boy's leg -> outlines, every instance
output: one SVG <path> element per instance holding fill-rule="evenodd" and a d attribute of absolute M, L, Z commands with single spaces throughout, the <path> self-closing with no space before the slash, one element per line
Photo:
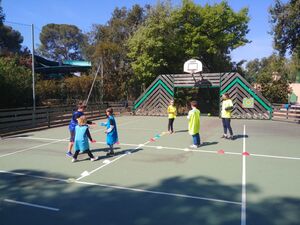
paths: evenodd
<path fill-rule="evenodd" d="M 95 161 L 98 160 L 98 157 L 94 157 L 94 156 L 90 150 L 88 149 L 84 152 L 87 153 L 90 158 L 91 161 Z"/>
<path fill-rule="evenodd" d="M 170 128 L 172 133 L 173 132 L 174 132 L 173 128 L 174 118 L 169 120 L 171 120 Z"/>
<path fill-rule="evenodd" d="M 78 155 L 80 151 L 79 150 L 75 151 L 75 152 L 73 156 L 72 162 L 76 162 L 77 160 Z"/>
<path fill-rule="evenodd" d="M 94 158 L 95 158 L 91 151 L 89 149 L 85 151 L 91 159 Z"/>
<path fill-rule="evenodd" d="M 114 155 L 113 145 L 109 145 L 109 152 L 107 154 L 108 156 L 113 155 Z"/>
<path fill-rule="evenodd" d="M 227 119 L 227 123 L 226 121 L 227 125 L 227 127 L 231 136 L 233 136 L 233 132 L 231 126 L 230 122 L 231 124 L 231 119 Z"/>
<path fill-rule="evenodd" d="M 200 133 L 196 134 L 197 146 L 200 146 L 201 142 L 200 138 L 200 134 L 198 134 Z"/>
<path fill-rule="evenodd" d="M 168 122 L 168 130 L 170 133 L 171 129 L 171 119 L 169 117 Z"/>
<path fill-rule="evenodd" d="M 193 145 L 197 145 L 195 146 L 199 145 L 197 143 L 198 140 L 197 139 L 197 134 L 193 135 L 192 134 L 193 141 Z"/>
<path fill-rule="evenodd" d="M 71 157 L 72 155 L 72 150 L 74 142 L 75 135 L 75 131 L 71 131 L 70 129 L 70 141 L 68 145 L 68 150 L 66 154 L 67 156 Z"/>
<path fill-rule="evenodd" d="M 224 136 L 228 135 L 227 134 L 227 130 L 226 119 L 224 118 L 222 118 L 223 129 L 224 131 Z"/>

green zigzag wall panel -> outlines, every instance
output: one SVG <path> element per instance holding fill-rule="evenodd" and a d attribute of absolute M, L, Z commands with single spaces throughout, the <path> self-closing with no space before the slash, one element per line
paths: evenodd
<path fill-rule="evenodd" d="M 166 115 L 167 108 L 169 104 L 169 103 L 174 97 L 174 81 L 172 76 L 168 75 L 161 75 L 156 78 L 156 79 L 146 90 L 135 102 L 134 108 L 136 116 L 137 115 Z"/>
<path fill-rule="evenodd" d="M 220 102 L 223 102 L 221 97 L 223 93 L 228 93 L 233 101 L 234 109 L 232 113 L 232 117 L 235 118 L 261 119 L 270 119 L 272 116 L 272 107 L 269 101 L 262 96 L 261 93 L 254 89 L 240 74 L 236 73 L 223 73 L 221 76 Z M 243 98 L 254 98 L 254 108 L 243 108 Z"/>

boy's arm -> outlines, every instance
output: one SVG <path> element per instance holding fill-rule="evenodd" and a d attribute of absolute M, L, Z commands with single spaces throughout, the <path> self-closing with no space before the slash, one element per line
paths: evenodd
<path fill-rule="evenodd" d="M 191 115 L 192 112 L 190 110 L 187 117 L 187 119 L 190 119 Z"/>
<path fill-rule="evenodd" d="M 86 132 L 87 136 L 91 142 L 93 140 L 89 131 L 89 129 L 87 129 Z"/>
<path fill-rule="evenodd" d="M 114 124 L 112 120 L 109 120 L 110 126 L 106 131 L 106 133 L 110 133 L 114 128 Z"/>

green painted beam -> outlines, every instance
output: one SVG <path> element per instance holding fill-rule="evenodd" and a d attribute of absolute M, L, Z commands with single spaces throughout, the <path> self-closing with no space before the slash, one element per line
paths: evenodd
<path fill-rule="evenodd" d="M 241 85 L 245 91 L 246 91 L 258 102 L 268 111 L 270 112 L 274 111 L 271 109 L 273 108 L 269 106 L 258 96 L 249 88 L 238 78 L 235 79 L 235 80 L 228 85 L 225 89 L 220 92 L 220 96 L 227 92 L 229 89 L 237 83 Z"/>
<path fill-rule="evenodd" d="M 160 85 L 172 96 L 174 96 L 174 92 L 168 88 L 166 84 L 161 80 L 158 80 L 148 92 L 144 94 L 146 95 L 143 96 L 143 98 L 141 98 L 139 102 L 138 102 L 134 105 L 134 109 L 138 108 L 141 103 L 155 90 L 158 85 Z"/>

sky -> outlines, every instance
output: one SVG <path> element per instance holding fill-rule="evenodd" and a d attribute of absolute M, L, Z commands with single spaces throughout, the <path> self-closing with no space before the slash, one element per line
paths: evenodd
<path fill-rule="evenodd" d="M 132 5 L 137 4 L 143 6 L 147 4 L 154 5 L 158 2 L 155 0 L 69 0 L 2 0 L 2 4 L 3 10 L 6 16 L 5 20 L 5 24 L 20 32 L 24 38 L 23 45 L 31 48 L 32 44 L 31 31 L 31 27 L 25 24 L 34 24 L 35 30 L 35 48 L 39 43 L 39 34 L 43 26 L 49 23 L 66 24 L 70 24 L 75 25 L 80 28 L 83 32 L 87 32 L 91 30 L 93 24 L 106 24 L 111 17 L 113 10 L 117 7 L 122 7 L 131 8 Z M 228 0 L 229 5 L 233 8 L 234 11 L 238 11 L 244 7 L 248 7 L 250 19 L 249 26 L 250 30 L 246 37 L 252 42 L 232 51 L 231 56 L 234 62 L 238 62 L 244 59 L 248 61 L 256 58 L 260 59 L 264 57 L 267 57 L 273 53 L 273 41 L 272 37 L 269 33 L 271 30 L 271 25 L 269 22 L 269 15 L 268 10 L 271 5 L 274 4 L 274 0 Z M 195 3 L 202 5 L 206 3 L 212 4 L 220 2 L 222 0 L 194 0 Z M 172 5 L 180 5 L 181 0 L 172 0 Z"/>

